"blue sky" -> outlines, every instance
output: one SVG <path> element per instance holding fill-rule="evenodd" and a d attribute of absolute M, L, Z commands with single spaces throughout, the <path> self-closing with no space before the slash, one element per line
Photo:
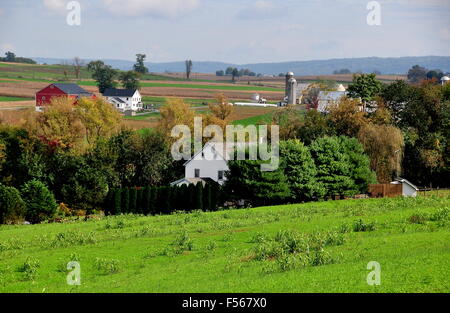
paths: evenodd
<path fill-rule="evenodd" d="M 148 61 L 156 62 L 177 61 L 189 58 L 198 61 L 221 61 L 235 63 L 279 62 L 286 61 L 377 56 L 384 57 L 437 55 L 450 56 L 450 0 L 381 0 L 381 26 L 369 26 L 366 21 L 368 13 L 366 0 L 79 0 L 81 7 L 81 26 L 69 26 L 66 21 L 68 0 L 0 0 L 0 53 L 10 50 L 21 56 L 68 58 L 74 57 L 133 60 L 136 53 L 146 53 Z"/>

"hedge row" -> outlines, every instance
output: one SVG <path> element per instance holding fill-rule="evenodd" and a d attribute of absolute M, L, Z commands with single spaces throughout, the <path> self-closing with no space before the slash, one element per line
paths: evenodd
<path fill-rule="evenodd" d="M 165 187 L 137 187 L 114 189 L 110 191 L 107 197 L 105 205 L 105 214 L 110 215 L 114 215 L 130 213 L 147 215 L 164 214 L 169 214 L 176 211 L 192 211 L 196 210 L 209 211 L 216 211 L 218 207 L 220 188 L 217 184 L 197 184 L 197 185 Z"/>

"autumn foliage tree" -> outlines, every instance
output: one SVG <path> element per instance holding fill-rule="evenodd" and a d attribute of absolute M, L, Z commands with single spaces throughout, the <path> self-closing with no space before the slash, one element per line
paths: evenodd
<path fill-rule="evenodd" d="M 367 118 L 366 113 L 361 110 L 360 103 L 358 100 L 349 98 L 342 98 L 338 103 L 332 104 L 329 108 L 329 113 L 328 120 L 331 127 L 333 127 L 338 135 L 343 135 L 347 136 L 354 137 L 358 134 L 360 128 L 368 122 Z"/>
<path fill-rule="evenodd" d="M 108 102 L 102 99 L 95 99 L 81 98 L 75 107 L 75 111 L 84 126 L 86 139 L 89 144 L 93 144 L 99 137 L 109 137 L 119 129 L 121 124 L 121 116 L 115 108 Z"/>
<path fill-rule="evenodd" d="M 390 125 L 378 125 L 371 123 L 362 126 L 358 134 L 358 138 L 364 147 L 365 151 L 369 155 L 371 168 L 376 172 L 378 181 L 382 183 L 387 183 L 392 180 L 394 172 L 397 176 L 401 171 L 401 164 L 403 156 L 404 142 L 402 132 L 394 126 Z"/>
<path fill-rule="evenodd" d="M 161 117 L 158 124 L 157 129 L 163 134 L 170 136 L 172 130 L 174 126 L 181 125 L 185 125 L 189 127 L 192 131 L 194 123 L 194 117 L 195 115 L 193 110 L 191 110 L 190 106 L 181 99 L 168 99 L 167 104 L 160 108 Z"/>
<path fill-rule="evenodd" d="M 221 93 L 216 96 L 217 101 L 215 102 L 209 103 L 209 107 L 211 114 L 207 115 L 205 123 L 207 125 L 217 125 L 221 127 L 224 132 L 226 127 L 230 122 L 230 117 L 234 110 L 234 108 L 229 102 L 225 95 Z"/>
<path fill-rule="evenodd" d="M 31 135 L 36 137 L 53 149 L 69 150 L 79 148 L 83 145 L 85 130 L 84 126 L 79 116 L 75 110 L 73 110 L 73 99 L 65 97 L 54 97 L 43 113 L 36 113 L 29 116 L 25 124 L 25 128 L 29 131 Z"/>

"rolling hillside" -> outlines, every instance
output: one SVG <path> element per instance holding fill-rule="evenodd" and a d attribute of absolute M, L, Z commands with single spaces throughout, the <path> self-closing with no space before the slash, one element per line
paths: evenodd
<path fill-rule="evenodd" d="M 257 73 L 277 75 L 289 71 L 293 71 L 298 75 L 324 75 L 331 74 L 336 70 L 346 68 L 354 72 L 360 71 L 370 73 L 374 71 L 379 71 L 383 74 L 398 74 L 403 75 L 413 66 L 417 64 L 430 69 L 440 69 L 445 72 L 450 71 L 450 56 L 425 56 L 423 57 L 380 58 L 376 57 L 341 59 L 301 61 L 245 64 L 235 64 L 220 62 L 210 62 L 194 61 L 194 66 L 193 71 L 199 73 L 214 73 L 218 70 L 222 69 L 224 70 L 228 67 L 248 68 Z M 159 63 L 145 62 L 151 71 L 160 73 L 169 72 L 185 72 L 185 66 L 184 61 L 174 62 Z M 117 68 L 124 70 L 130 70 L 134 63 L 133 61 L 104 59 L 105 63 Z M 61 63 L 64 59 L 53 59 L 37 57 L 33 59 L 40 63 L 55 64 Z"/>
<path fill-rule="evenodd" d="M 157 293 L 180 292 L 382 292 L 449 292 L 450 263 L 449 198 L 420 197 L 416 199 L 380 199 L 335 201 L 213 212 L 178 213 L 166 216 L 151 216 L 125 215 L 109 217 L 97 217 L 87 222 L 74 220 L 61 224 L 55 224 L 0 226 L 0 292 L 142 292 Z M 67 265 L 71 261 L 79 262 L 81 272 L 81 286 L 71 286 L 66 283 Z M 367 278 L 370 271 L 366 267 L 373 260 L 381 265 L 381 285 L 368 285 Z"/>

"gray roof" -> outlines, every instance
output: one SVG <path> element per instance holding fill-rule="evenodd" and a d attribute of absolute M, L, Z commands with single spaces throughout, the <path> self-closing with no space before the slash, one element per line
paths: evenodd
<path fill-rule="evenodd" d="M 415 185 L 413 184 L 409 181 L 403 178 L 399 177 L 395 179 L 395 182 L 405 183 L 409 185 L 414 189 L 417 191 L 419 191 L 419 188 Z"/>
<path fill-rule="evenodd" d="M 61 90 L 67 94 L 72 95 L 91 95 L 93 94 L 89 92 L 75 84 L 69 83 L 55 83 L 53 85 Z"/>
<path fill-rule="evenodd" d="M 132 96 L 136 93 L 136 89 L 123 89 L 109 88 L 104 91 L 103 96 L 108 97 L 134 97 Z"/>

